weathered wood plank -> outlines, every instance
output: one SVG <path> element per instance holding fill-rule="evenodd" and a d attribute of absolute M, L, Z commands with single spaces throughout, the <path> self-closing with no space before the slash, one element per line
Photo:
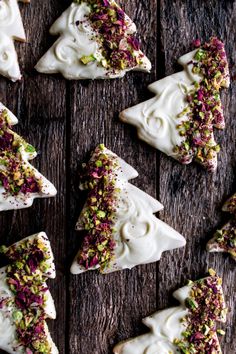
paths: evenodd
<path fill-rule="evenodd" d="M 215 268 L 223 277 L 227 303 L 231 308 L 226 327 L 226 336 L 222 341 L 223 353 L 234 354 L 236 350 L 234 339 L 236 332 L 235 322 L 236 314 L 234 310 L 236 274 L 234 264 L 227 256 L 215 254 L 209 255 L 205 250 L 205 244 L 214 230 L 227 218 L 220 210 L 223 201 L 235 190 L 235 136 L 236 132 L 235 113 L 235 84 L 231 85 L 230 90 L 222 94 L 227 124 L 226 131 L 215 134 L 223 147 L 219 157 L 219 168 L 215 175 L 208 175 L 196 165 L 181 166 L 138 140 L 134 129 L 118 122 L 118 113 L 125 108 L 151 97 L 146 88 L 148 84 L 177 70 L 176 59 L 189 50 L 192 40 L 197 37 L 206 40 L 213 34 L 220 36 L 226 43 L 231 66 L 235 63 L 235 43 L 236 1 L 171 0 L 120 1 L 126 11 L 136 23 L 143 42 L 143 47 L 154 66 L 151 75 L 130 72 L 123 80 L 87 82 L 67 82 L 59 76 L 46 76 L 38 74 L 33 70 L 33 66 L 54 40 L 47 31 L 53 22 L 69 4 L 69 0 L 60 1 L 56 0 L 36 2 L 32 0 L 31 5 L 22 5 L 21 9 L 29 40 L 29 44 L 16 44 L 24 77 L 21 83 L 12 84 L 0 77 L 0 99 L 19 117 L 19 125 L 14 129 L 20 133 L 42 153 L 32 163 L 57 186 L 58 195 L 55 199 L 35 201 L 33 207 L 27 210 L 0 213 L 1 241 L 9 244 L 35 232 L 45 230 L 52 242 L 57 268 L 57 280 L 50 283 L 59 318 L 49 325 L 61 353 L 72 354 L 108 354 L 116 342 L 146 331 L 141 324 L 141 319 L 158 309 L 172 305 L 171 292 L 190 278 L 195 279 L 205 274 L 209 267 Z M 69 266 L 79 246 L 79 233 L 74 231 L 75 224 L 85 198 L 78 188 L 78 169 L 82 161 L 88 159 L 88 154 L 101 141 L 137 169 L 141 176 L 132 182 L 161 201 L 166 208 L 160 215 L 162 219 L 174 227 L 187 237 L 188 243 L 186 249 L 166 253 L 159 263 L 135 268 L 131 271 L 126 271 L 104 276 L 92 272 L 78 276 L 69 276 Z"/>
<path fill-rule="evenodd" d="M 76 254 L 79 242 L 79 233 L 73 231 L 76 221 L 84 201 L 78 188 L 78 178 L 77 173 L 79 165 L 98 144 L 103 143 L 139 170 L 140 176 L 134 183 L 155 197 L 156 179 L 156 153 L 143 144 L 139 143 L 134 131 L 118 122 L 118 113 L 126 107 L 145 98 L 147 84 L 155 79 L 155 65 L 151 74 L 131 73 L 121 80 L 75 83 L 71 85 L 71 105 L 72 109 L 71 120 L 71 168 L 72 172 L 71 185 L 71 222 L 69 226 L 71 247 L 71 256 Z M 130 272 L 126 271 L 103 276 L 95 272 L 70 277 L 69 315 L 70 321 L 69 326 L 70 340 L 69 345 L 70 353 L 109 353 L 114 344 L 118 341 L 140 332 L 142 318 L 156 309 L 156 264 L 139 267 Z M 143 47 L 155 64 L 156 47 L 156 15 L 157 7 L 155 1 L 141 2 L 136 0 L 131 2 L 122 1 L 125 10 L 136 23 L 143 42 Z"/>
<path fill-rule="evenodd" d="M 34 1 L 29 5 L 22 5 L 21 10 L 27 34 L 28 43 L 16 45 L 19 56 L 23 77 L 22 81 L 14 84 L 0 77 L 0 100 L 15 113 L 19 120 L 19 124 L 13 128 L 29 142 L 35 146 L 39 154 L 32 163 L 37 168 L 50 180 L 54 183 L 58 191 L 57 198 L 36 200 L 31 208 L 25 210 L 2 212 L 0 216 L 0 225 L 1 231 L 0 242 L 10 244 L 36 232 L 45 231 L 51 241 L 57 266 L 57 280 L 48 282 L 58 311 L 57 321 L 49 321 L 49 326 L 52 331 L 53 338 L 57 344 L 61 353 L 66 353 L 64 336 L 66 324 L 66 271 L 64 264 L 66 256 L 65 249 L 66 238 L 65 231 L 65 207 L 66 189 L 65 170 L 66 94 L 66 82 L 61 79 L 38 75 L 33 68 L 39 58 L 50 45 L 50 38 L 48 34 L 49 27 L 60 14 L 64 5 L 56 0 L 49 1 L 43 0 L 39 2 Z"/>
<path fill-rule="evenodd" d="M 195 279 L 204 275 L 211 266 L 222 276 L 227 303 L 231 310 L 229 314 L 226 326 L 226 335 L 222 340 L 222 346 L 223 352 L 232 354 L 236 352 L 236 348 L 234 339 L 236 334 L 235 317 L 235 291 L 236 275 L 234 262 L 227 256 L 216 254 L 209 255 L 205 249 L 206 244 L 213 232 L 225 217 L 221 211 L 222 203 L 235 188 L 235 160 L 236 153 L 235 138 L 236 134 L 235 113 L 235 86 L 232 82 L 230 90 L 222 94 L 222 98 L 226 117 L 227 127 L 224 132 L 216 132 L 217 140 L 222 144 L 222 150 L 219 156 L 219 166 L 217 171 L 214 175 L 208 174 L 199 167 L 193 164 L 189 166 L 181 166 L 172 160 L 161 155 L 160 172 L 160 199 L 166 208 L 161 214 L 162 218 L 180 231 L 187 237 L 187 245 L 185 250 L 174 251 L 172 254 L 168 253 L 159 264 L 158 271 L 159 288 L 158 293 L 158 304 L 161 309 L 174 301 L 169 299 L 171 292 L 188 279 Z M 191 50 L 191 43 L 193 39 L 199 38 L 203 41 L 208 40 L 213 35 L 219 36 L 225 43 L 231 66 L 235 61 L 235 41 L 236 1 L 176 1 L 161 0 L 161 42 L 165 52 L 165 59 L 166 69 L 163 75 L 170 74 L 177 70 L 175 63 L 181 55 Z"/>

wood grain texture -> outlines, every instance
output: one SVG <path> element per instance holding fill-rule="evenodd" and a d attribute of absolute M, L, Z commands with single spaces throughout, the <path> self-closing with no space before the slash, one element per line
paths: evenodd
<path fill-rule="evenodd" d="M 69 227 L 73 256 L 78 250 L 78 232 L 73 231 L 76 220 L 83 203 L 80 199 L 81 194 L 78 188 L 78 178 L 77 174 L 78 168 L 88 152 L 95 148 L 97 144 L 102 143 L 124 158 L 132 165 L 137 167 L 141 177 L 133 182 L 140 187 L 145 186 L 146 191 L 155 196 L 156 180 L 156 174 L 155 151 L 149 152 L 145 145 L 139 144 L 132 130 L 125 128 L 118 120 L 118 114 L 120 110 L 144 98 L 145 88 L 150 79 L 155 80 L 155 73 L 150 77 L 144 74 L 129 74 L 123 80 L 105 81 L 98 81 L 82 84 L 74 83 L 70 85 L 71 101 L 71 141 L 70 147 L 71 155 L 71 223 Z M 131 272 L 126 271 L 104 276 L 91 272 L 78 277 L 70 276 L 69 313 L 70 322 L 69 327 L 69 348 L 71 353 L 110 353 L 115 343 L 120 340 L 140 332 L 142 317 L 156 309 L 156 263 L 135 269 Z M 139 27 L 144 29 L 142 33 L 143 45 L 149 56 L 155 56 L 156 48 L 155 42 L 156 30 L 157 7 L 154 1 L 149 2 L 148 9 L 142 2 L 138 1 L 127 2 L 123 1 L 124 8 L 136 21 Z M 147 163 L 152 167 L 146 170 Z"/>
<path fill-rule="evenodd" d="M 235 307 L 236 277 L 235 262 L 226 255 L 210 254 L 205 250 L 205 245 L 213 233 L 226 217 L 221 210 L 222 204 L 231 193 L 236 189 L 235 178 L 236 147 L 235 142 L 236 131 L 235 112 L 235 83 L 232 82 L 230 90 L 222 93 L 222 98 L 227 126 L 225 132 L 215 130 L 216 139 L 221 143 L 222 150 L 219 156 L 218 172 L 212 175 L 204 171 L 195 164 L 188 166 L 181 166 L 172 160 L 162 155 L 160 161 L 160 199 L 166 208 L 161 214 L 162 218 L 182 233 L 187 239 L 187 248 L 171 253 L 167 253 L 159 264 L 158 273 L 159 286 L 158 295 L 158 307 L 165 308 L 170 302 L 165 292 L 169 293 L 188 279 L 195 279 L 204 275 L 209 268 L 214 268 L 223 278 L 224 289 L 228 306 L 231 310 L 228 316 L 226 327 L 226 335 L 222 340 L 223 353 L 236 353 L 236 346 L 233 339 L 236 332 L 236 316 Z M 235 58 L 235 40 L 236 2 L 232 1 L 172 1 L 160 0 L 161 25 L 160 29 L 161 41 L 165 55 L 165 68 L 164 75 L 168 75 L 177 70 L 175 63 L 178 57 L 192 49 L 190 45 L 193 39 L 198 38 L 205 42 L 211 35 L 216 35 L 226 43 L 226 48 L 229 58 L 231 71 Z"/>
<path fill-rule="evenodd" d="M 216 228 L 228 218 L 221 211 L 221 207 L 226 198 L 236 190 L 235 176 L 236 158 L 235 83 L 232 82 L 230 89 L 222 94 L 227 126 L 224 132 L 216 132 L 216 136 L 222 147 L 219 157 L 219 167 L 215 175 L 208 174 L 194 164 L 182 166 L 137 139 L 135 129 L 119 122 L 117 114 L 125 108 L 151 97 L 147 89 L 148 84 L 179 69 L 176 65 L 177 58 L 191 49 L 191 41 L 197 37 L 206 40 L 212 35 L 220 36 L 225 42 L 230 64 L 231 71 L 235 76 L 236 0 L 139 0 L 119 1 L 127 13 L 136 22 L 144 51 L 152 61 L 153 67 L 151 74 L 130 73 L 122 80 L 69 82 L 58 76 L 47 76 L 36 73 L 33 68 L 39 58 L 55 40 L 48 35 L 49 26 L 71 2 L 63 0 L 32 0 L 31 5 L 20 5 L 29 43 L 17 45 L 23 76 L 22 82 L 14 84 L 0 77 L 0 100 L 10 108 L 19 118 L 19 123 L 15 130 L 36 146 L 40 154 L 32 163 L 53 182 L 59 191 L 57 197 L 49 200 L 36 200 L 33 206 L 27 210 L 0 213 L 0 242 L 9 244 L 35 232 L 46 231 L 52 243 L 57 265 L 57 280 L 49 282 L 58 313 L 58 320 L 49 322 L 54 340 L 63 354 L 107 354 L 112 352 L 113 345 L 119 341 L 146 332 L 140 320 L 155 311 L 174 304 L 170 294 L 189 279 L 196 279 L 206 274 L 208 268 L 214 267 L 223 278 L 227 303 L 231 310 L 225 327 L 226 335 L 221 341 L 224 354 L 236 354 L 235 336 L 236 330 L 235 294 L 236 274 L 235 264 L 227 255 L 209 254 L 205 251 L 206 243 Z M 80 243 L 78 232 L 74 231 L 76 221 L 86 197 L 79 191 L 78 169 L 81 163 L 88 158 L 90 152 L 98 143 L 104 143 L 138 170 L 140 175 L 133 183 L 162 202 L 166 208 L 160 213 L 160 217 L 188 238 L 186 248 L 164 254 L 160 262 L 105 276 L 92 272 L 78 276 L 71 276 L 68 270 Z"/>

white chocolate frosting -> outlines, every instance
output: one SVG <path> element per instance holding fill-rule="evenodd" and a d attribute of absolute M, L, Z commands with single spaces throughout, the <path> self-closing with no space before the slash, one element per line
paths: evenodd
<path fill-rule="evenodd" d="M 123 77 L 128 70 L 139 70 L 149 72 L 151 68 L 151 64 L 145 55 L 141 64 L 135 67 L 119 71 L 120 72 L 109 73 L 108 69 L 101 64 L 101 60 L 104 59 L 95 37 L 95 33 L 87 19 L 91 11 L 90 7 L 85 1 L 80 4 L 72 3 L 71 5 L 52 26 L 50 30 L 50 34 L 55 35 L 61 35 L 58 39 L 48 51 L 39 61 L 36 66 L 36 70 L 42 73 L 52 74 L 53 73 L 61 73 L 65 78 L 70 80 L 73 79 L 102 79 Z M 126 20 L 128 24 L 127 34 L 131 34 L 136 32 L 136 26 L 127 15 Z M 97 59 L 86 65 L 82 63 L 80 59 L 85 56 L 92 56 Z M 133 55 L 140 55 L 142 51 L 135 51 Z M 125 38 L 123 44 L 125 46 Z"/>
<path fill-rule="evenodd" d="M 201 140 L 195 143 L 196 146 L 203 146 L 207 144 L 210 150 L 209 155 L 205 161 L 202 156 L 205 152 L 201 156 L 201 151 L 202 147 L 196 152 L 198 162 L 213 172 L 217 166 L 217 150 L 212 127 L 214 126 L 220 129 L 224 127 L 224 122 L 215 123 L 214 119 L 208 126 L 208 135 L 202 137 L 202 130 L 191 131 L 192 127 L 186 128 L 185 122 L 190 122 L 190 117 L 191 106 L 188 100 L 188 94 L 190 99 L 193 99 L 193 93 L 197 91 L 196 85 L 202 82 L 203 76 L 200 70 L 192 70 L 197 68 L 192 64 L 196 61 L 195 57 L 199 49 L 195 50 L 180 57 L 178 62 L 184 69 L 183 71 L 173 74 L 149 85 L 149 90 L 155 94 L 154 98 L 127 109 L 120 113 L 120 119 L 124 122 L 134 125 L 137 129 L 138 137 L 167 155 L 186 164 L 191 162 L 195 157 L 193 152 L 189 152 L 193 146 L 189 146 L 188 137 L 185 133 L 184 129 L 188 129 L 192 135 L 192 140 Z M 229 77 L 227 63 L 225 58 L 225 69 L 224 78 L 218 87 L 229 87 Z M 216 104 L 218 114 L 222 109 L 220 100 Z M 184 147 L 185 151 L 185 159 L 182 160 L 182 155 L 179 149 Z M 201 87 L 202 98 L 204 97 L 203 92 Z M 204 113 L 200 111 L 200 113 L 204 118 Z M 181 127 L 183 131 L 181 136 Z"/>
<path fill-rule="evenodd" d="M 136 187 L 129 183 L 127 183 L 126 187 L 123 191 L 124 195 L 120 197 L 119 204 L 116 217 L 117 221 L 115 225 L 115 230 L 117 230 L 114 236 L 117 246 L 115 250 L 115 257 L 114 268 L 121 269 L 129 268 L 130 269 L 139 264 L 145 264 L 158 261 L 160 259 L 163 252 L 169 250 L 185 246 L 185 240 L 178 232 L 162 221 L 155 217 L 153 213 L 160 211 L 163 207 L 160 203 L 156 201 L 151 197 Z"/>
<path fill-rule="evenodd" d="M 0 73 L 1 75 L 11 79 L 12 81 L 16 81 L 20 79 L 21 78 L 20 69 L 19 67 L 17 55 L 15 49 L 13 40 L 8 36 L 5 34 L 0 32 Z"/>
<path fill-rule="evenodd" d="M 13 319 L 13 313 L 18 310 L 18 309 L 14 303 L 10 303 L 1 307 L 0 308 L 0 349 L 8 353 L 13 354 L 26 354 L 26 349 L 19 345 L 17 338 L 16 330 L 16 326 Z M 50 278 L 56 278 L 54 260 L 49 240 L 44 232 L 39 233 L 26 238 L 23 240 L 15 244 L 16 246 L 28 239 L 29 240 L 40 239 L 46 246 L 51 257 L 48 260 L 48 271 L 45 275 Z M 6 267 L 0 268 L 0 302 L 3 300 L 14 299 L 14 294 L 10 289 L 7 283 L 6 278 L 7 276 L 6 271 Z M 54 303 L 53 299 L 49 290 L 47 290 L 46 293 L 45 313 L 49 319 L 56 319 L 56 312 Z M 53 342 L 47 326 L 46 321 L 44 324 L 44 328 L 47 338 L 47 339 L 51 346 L 51 350 L 50 354 L 59 354 L 58 350 Z M 45 282 L 45 288 L 47 287 Z"/>
<path fill-rule="evenodd" d="M 26 38 L 24 29 L 19 9 L 17 0 L 1 0 L 0 5 L 0 32 L 3 33 L 16 40 L 22 41 L 26 41 Z"/>
<path fill-rule="evenodd" d="M 5 192 L 7 191 L 1 185 L 0 190 L 0 211 L 7 210 L 16 209 L 20 209 L 30 207 L 33 203 L 34 199 L 37 198 L 51 197 L 55 196 L 57 192 L 55 188 L 51 182 L 50 182 L 32 166 L 28 161 L 31 160 L 37 156 L 37 152 L 26 152 L 22 144 L 21 152 L 22 156 L 22 161 L 25 167 L 29 167 L 32 172 L 37 180 L 40 180 L 41 184 L 41 188 L 40 192 L 34 193 L 26 193 L 28 194 L 19 193 L 15 196 Z M 15 125 L 18 121 L 16 117 L 0 102 L 0 111 L 7 110 L 8 114 L 8 117 L 10 125 Z M 14 133 L 15 139 L 20 140 L 22 139 L 18 135 Z M 0 164 L 0 170 L 7 168 Z"/>
<path fill-rule="evenodd" d="M 184 325 L 180 323 L 180 320 L 186 316 L 188 312 L 184 307 L 180 306 L 157 312 L 154 316 L 149 317 L 143 320 L 144 324 L 151 329 L 151 333 L 135 338 L 123 343 L 117 345 L 114 349 L 114 354 L 155 354 L 159 353 L 164 354 L 170 354 L 178 353 L 176 347 L 173 343 L 175 338 L 180 338 L 183 336 L 181 334 L 185 329 Z"/>
<path fill-rule="evenodd" d="M 14 40 L 25 41 L 26 39 L 25 33 L 19 9 L 17 0 L 1 0 L 0 3 L 0 74 L 14 81 L 20 80 L 21 76 L 17 56 L 14 45 Z"/>
<path fill-rule="evenodd" d="M 200 82 L 201 76 L 192 74 L 192 65 L 187 65 L 194 57 L 197 50 L 195 50 L 179 58 L 179 64 L 185 67 L 183 71 L 166 77 L 148 86 L 148 89 L 155 94 L 155 97 L 149 100 L 127 109 L 120 113 L 120 118 L 123 122 L 131 124 L 137 128 L 139 138 L 171 157 L 177 158 L 177 154 L 173 151 L 175 146 L 181 145 L 185 138 L 180 136 L 177 126 L 188 119 L 187 114 L 179 118 L 177 116 L 186 108 L 188 104 L 186 100 L 186 92 L 188 92 L 194 88 L 194 81 Z"/>
<path fill-rule="evenodd" d="M 117 175 L 116 182 L 116 188 L 120 189 L 115 216 L 114 234 L 113 235 L 116 245 L 114 252 L 114 262 L 104 271 L 107 273 L 128 268 L 130 269 L 137 265 L 151 263 L 159 260 L 164 251 L 171 250 L 185 246 L 186 242 L 183 236 L 168 225 L 154 216 L 153 214 L 163 209 L 162 204 L 141 190 L 129 183 L 128 179 L 135 178 L 139 175 L 132 167 L 119 158 L 111 151 L 105 149 L 106 155 L 117 158 L 119 169 L 113 172 Z M 86 270 L 77 263 L 77 256 L 72 264 L 71 271 L 74 274 L 82 273 Z M 77 230 L 83 230 L 83 223 L 80 216 L 77 225 Z M 81 214 L 83 216 L 83 211 L 88 207 L 86 203 Z M 97 269 L 98 267 L 93 268 L 89 268 L 89 270 Z"/>
<path fill-rule="evenodd" d="M 182 333 L 186 330 L 186 326 L 182 320 L 188 315 L 188 309 L 185 305 L 185 301 L 190 295 L 192 284 L 176 290 L 173 295 L 181 304 L 178 306 L 156 312 L 154 315 L 148 317 L 143 320 L 144 325 L 150 329 L 150 332 L 135 338 L 124 341 L 115 346 L 113 350 L 114 354 L 177 354 L 180 352 L 174 342 L 175 339 L 182 339 L 183 337 Z M 218 320 L 224 322 L 226 318 L 218 319 Z M 218 291 L 222 292 L 222 288 Z M 219 339 L 216 337 L 217 343 Z"/>
<path fill-rule="evenodd" d="M 231 252 L 226 250 L 225 248 L 221 247 L 217 239 L 217 236 L 215 236 L 209 240 L 206 247 L 207 251 L 211 252 L 210 253 L 214 252 L 221 253 L 230 253 L 231 257 L 236 261 L 236 257 L 235 253 L 233 254 L 231 250 Z M 222 228 L 224 229 L 228 229 L 226 228 L 230 227 L 230 223 L 228 223 Z"/>
<path fill-rule="evenodd" d="M 212 239 L 209 240 L 206 247 L 209 252 L 224 252 L 222 253 L 228 252 L 235 261 L 236 261 L 236 223 L 235 219 L 236 215 L 236 203 L 235 205 L 236 198 L 236 194 L 235 194 L 224 204 L 222 210 L 226 212 L 228 212 L 234 214 L 234 219 L 232 219 L 227 223 L 219 230 L 218 229 Z M 230 243 L 229 241 L 230 238 Z"/>

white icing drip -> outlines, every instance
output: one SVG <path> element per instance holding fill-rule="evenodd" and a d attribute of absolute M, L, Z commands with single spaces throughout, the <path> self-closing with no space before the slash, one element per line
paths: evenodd
<path fill-rule="evenodd" d="M 179 352 L 178 348 L 173 343 L 175 339 L 182 339 L 183 337 L 182 333 L 186 330 L 186 326 L 181 320 L 188 314 L 188 310 L 185 305 L 185 300 L 189 297 L 192 285 L 183 287 L 174 292 L 173 296 L 180 302 L 180 306 L 167 309 L 156 312 L 155 314 L 144 319 L 143 322 L 150 330 L 150 332 L 144 335 L 119 343 L 113 350 L 113 354 L 178 354 Z M 221 286 L 218 290 L 222 292 Z M 218 341 L 217 335 L 215 340 Z M 222 319 L 223 322 L 226 319 Z"/>
<path fill-rule="evenodd" d="M 0 111 L 6 110 L 8 115 L 9 120 L 9 124 L 12 125 L 16 125 L 18 122 L 18 120 L 14 114 L 5 106 L 0 102 Z"/>
<path fill-rule="evenodd" d="M 145 264 L 157 261 L 160 259 L 162 252 L 185 246 L 186 241 L 182 236 L 168 225 L 157 218 L 153 214 L 163 209 L 162 204 L 138 188 L 128 183 L 128 179 L 137 177 L 137 172 L 130 166 L 106 148 L 105 152 L 108 156 L 115 157 L 122 168 L 117 169 L 114 173 L 116 174 L 116 187 L 121 190 L 117 204 L 117 210 L 115 213 L 115 221 L 114 229 L 116 230 L 113 236 L 116 243 L 116 247 L 114 251 L 115 260 L 105 272 L 110 272 L 127 268 L 131 269 L 135 266 L 141 264 Z M 74 274 L 82 273 L 86 270 L 77 264 L 77 256 L 71 267 L 71 272 Z M 79 217 L 77 227 L 78 231 L 83 229 L 83 222 Z M 81 215 L 87 207 L 86 203 Z M 99 268 L 97 267 L 88 270 L 93 270 Z"/>
<path fill-rule="evenodd" d="M 232 249 L 227 250 L 220 245 L 218 241 L 218 237 L 217 235 L 215 236 L 209 240 L 206 247 L 209 252 L 217 252 L 230 253 L 231 257 L 235 260 L 236 260 L 236 256 L 232 251 Z M 236 194 L 235 194 L 230 198 L 229 198 L 223 206 L 222 209 L 224 212 L 228 212 L 235 215 L 236 218 L 236 216 L 235 211 L 236 213 L 236 209 L 232 207 L 234 203 L 233 202 L 234 199 L 236 199 Z M 223 226 L 222 231 L 225 230 L 230 230 L 232 227 L 232 220 L 231 220 Z"/>
<path fill-rule="evenodd" d="M 181 306 L 159 311 L 153 315 L 144 319 L 143 322 L 151 331 L 147 334 L 128 340 L 117 345 L 114 349 L 114 354 L 155 354 L 159 353 L 164 354 L 178 354 L 177 349 L 173 342 L 175 338 L 182 339 L 182 333 L 186 328 L 180 320 L 184 318 L 187 315 L 188 311 L 184 304 L 185 300 L 188 296 L 191 289 L 190 285 L 175 291 L 174 296 L 181 302 Z"/>
<path fill-rule="evenodd" d="M 17 56 L 14 45 L 14 39 L 21 41 L 25 41 L 26 39 L 25 33 L 19 9 L 17 0 L 1 0 L 0 3 L 0 74 L 14 81 L 20 80 L 21 76 Z"/>
<path fill-rule="evenodd" d="M 232 249 L 229 248 L 228 250 L 221 246 L 219 242 L 218 241 L 218 237 L 217 235 L 215 236 L 209 240 L 206 247 L 207 251 L 211 252 L 228 253 L 229 253 L 234 260 L 236 260 L 236 257 L 234 253 L 233 255 Z M 223 226 L 222 230 L 228 230 L 232 228 L 232 226 L 231 221 L 230 221 Z"/>
<path fill-rule="evenodd" d="M 42 189 L 40 193 L 30 193 L 24 194 L 19 192 L 17 196 L 14 196 L 7 194 L 4 188 L 0 186 L 0 211 L 3 211 L 15 209 L 22 209 L 26 208 L 31 207 L 34 201 L 34 199 L 39 198 L 44 198 L 56 196 L 57 192 L 55 188 L 51 182 L 50 182 L 42 175 L 35 169 L 33 169 L 37 178 L 39 178 L 42 184 Z"/>
<path fill-rule="evenodd" d="M 0 29 L 1 29 L 8 26 L 8 25 L 12 25 L 12 24 L 14 21 L 15 15 L 9 1 L 1 1 L 0 4 Z"/>
<path fill-rule="evenodd" d="M 111 73 L 98 62 L 103 58 L 98 43 L 95 38 L 95 33 L 91 27 L 87 18 L 91 10 L 89 6 L 84 2 L 81 4 L 72 3 L 71 5 L 51 27 L 50 32 L 53 35 L 60 35 L 60 37 L 49 50 L 40 60 L 36 66 L 36 70 L 43 73 L 61 73 L 66 79 L 101 79 L 121 77 L 124 76 L 127 71 L 132 70 L 150 71 L 151 65 L 148 59 L 144 55 L 143 62 L 144 63 L 134 68 L 122 70 L 117 73 Z M 97 60 L 85 65 L 79 60 L 84 56 L 89 56 L 93 55 Z M 126 16 L 126 19 L 129 24 L 127 31 L 127 34 L 136 32 L 136 28 L 132 21 Z M 135 55 L 141 54 L 141 51 L 136 51 Z"/>
<path fill-rule="evenodd" d="M 131 184 L 127 184 L 123 190 L 123 195 L 118 202 L 118 210 L 116 214 L 117 221 L 115 225 L 116 232 L 114 235 L 117 245 L 115 251 L 115 263 L 114 267 L 118 269 L 131 268 L 140 264 L 145 264 L 157 261 L 161 258 L 162 252 L 185 246 L 185 239 L 177 232 L 169 226 L 154 216 L 153 213 L 162 209 L 162 205 L 160 204 L 158 209 L 153 210 L 152 206 L 153 198 L 149 196 Z"/>
<path fill-rule="evenodd" d="M 25 41 L 26 39 L 22 21 L 19 9 L 17 0 L 1 0 L 0 3 L 0 33 L 4 33 L 8 36 L 14 39 L 20 40 L 21 41 Z"/>
<path fill-rule="evenodd" d="M 124 343 L 118 344 L 114 349 L 114 353 L 125 354 L 166 354 L 175 353 L 177 354 L 177 350 L 172 341 L 176 338 L 180 338 L 182 337 L 181 333 L 185 330 L 185 326 L 179 321 L 187 315 L 188 311 L 181 307 L 176 307 L 170 309 L 164 310 L 157 313 L 152 317 L 150 317 L 144 320 L 144 324 L 151 328 L 152 332 L 148 334 L 132 339 Z"/>
<path fill-rule="evenodd" d="M 120 115 L 120 119 L 125 122 L 134 125 L 138 130 L 138 134 L 139 138 L 168 155 L 174 158 L 179 158 L 173 150 L 175 146 L 179 146 L 184 141 L 184 137 L 180 136 L 177 126 L 188 119 L 187 114 L 180 118 L 176 117 L 188 106 L 186 99 L 186 93 L 194 88 L 194 81 L 200 82 L 201 76 L 192 74 L 192 65 L 187 64 L 195 57 L 196 50 L 195 50 L 179 58 L 179 63 L 184 67 L 184 71 L 166 77 L 150 85 L 149 90 L 155 93 L 155 97 L 147 101 L 125 110 Z"/>
<path fill-rule="evenodd" d="M 13 304 L 9 304 L 0 308 L 0 348 L 8 353 L 13 354 L 25 354 L 25 348 L 19 345 L 17 338 L 16 331 L 16 327 L 12 316 L 13 312 L 19 309 Z M 32 240 L 38 238 L 44 243 L 48 250 L 50 257 L 48 260 L 49 267 L 47 276 L 53 278 L 55 277 L 55 269 L 54 260 L 49 240 L 44 232 L 33 235 L 22 240 L 16 243 L 16 247 L 27 239 Z M 6 267 L 0 268 L 0 300 L 12 298 L 14 297 L 6 282 Z M 56 317 L 56 312 L 54 302 L 52 298 L 51 294 L 48 289 L 45 294 L 47 298 L 45 305 L 45 312 L 48 318 L 55 319 Z M 51 350 L 49 354 L 59 354 L 58 350 L 55 345 L 48 330 L 47 324 L 45 322 L 45 331 L 47 338 L 47 340 L 51 346 Z M 46 282 L 45 285 L 46 288 Z"/>
<path fill-rule="evenodd" d="M 13 40 L 9 37 L 0 31 L 0 74 L 8 78 L 11 78 L 12 81 L 15 81 L 20 80 L 21 76 L 18 62 L 17 55 L 15 49 Z"/>
<path fill-rule="evenodd" d="M 19 193 L 16 195 L 11 195 L 7 193 L 4 187 L 0 186 L 0 211 L 15 209 L 21 209 L 29 207 L 33 204 L 34 199 L 39 198 L 51 197 L 56 196 L 57 192 L 53 184 L 49 181 L 37 170 L 27 161 L 34 159 L 37 155 L 37 152 L 26 152 L 22 145 L 20 149 L 22 157 L 22 162 L 27 170 L 28 167 L 36 179 L 40 180 L 41 186 L 41 191 L 37 193 L 26 193 L 28 194 Z M 7 110 L 10 121 L 9 123 L 13 125 L 17 124 L 18 120 L 16 118 L 9 109 L 8 109 L 0 102 L 0 110 Z M 16 140 L 22 140 L 19 136 L 12 131 Z M 0 172 L 7 168 L 4 165 L 0 165 Z"/>

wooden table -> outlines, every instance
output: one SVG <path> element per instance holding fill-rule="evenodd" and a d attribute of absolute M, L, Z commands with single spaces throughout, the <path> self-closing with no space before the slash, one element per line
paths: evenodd
<path fill-rule="evenodd" d="M 174 290 L 183 285 L 189 278 L 196 279 L 204 276 L 209 268 L 214 267 L 222 277 L 227 304 L 230 310 L 225 327 L 226 336 L 221 339 L 224 354 L 236 354 L 235 338 L 236 334 L 235 288 L 236 278 L 235 262 L 226 255 L 208 254 L 205 249 L 206 243 L 216 228 L 230 217 L 221 212 L 221 205 L 235 189 L 236 148 L 235 143 L 236 127 L 235 112 L 236 102 L 235 98 L 236 88 L 233 80 L 229 90 L 221 93 L 227 125 L 224 132 L 216 132 L 216 138 L 222 147 L 219 157 L 219 167 L 215 174 L 207 173 L 195 164 L 183 166 L 138 140 L 134 129 L 119 122 L 118 113 L 125 108 L 153 96 L 147 90 L 148 84 L 180 69 L 176 65 L 177 58 L 190 50 L 192 39 L 200 38 L 204 41 L 214 34 L 225 40 L 232 77 L 235 73 L 236 0 L 138 0 L 120 1 L 124 9 L 136 23 L 142 40 L 142 47 L 154 65 L 151 74 L 131 73 L 121 80 L 68 82 L 59 76 L 41 75 L 34 71 L 34 65 L 54 41 L 48 31 L 50 26 L 71 2 L 62 0 L 32 0 L 31 5 L 20 5 L 28 39 L 28 44 L 17 44 L 23 75 L 22 81 L 14 84 L 0 78 L 0 100 L 10 108 L 19 118 L 19 125 L 14 129 L 38 148 L 39 155 L 32 163 L 55 184 L 58 190 L 58 196 L 49 200 L 37 200 L 30 209 L 12 212 L 2 212 L 0 217 L 1 243 L 9 244 L 38 231 L 46 231 L 51 241 L 56 260 L 57 279 L 49 282 L 58 312 L 57 320 L 49 323 L 53 337 L 61 353 L 72 354 L 103 354 L 111 353 L 113 345 L 123 339 L 143 333 L 147 330 L 141 323 L 141 319 L 155 311 L 174 304 L 171 295 Z M 73 230 L 84 200 L 79 190 L 78 169 L 82 161 L 86 160 L 90 151 L 98 144 L 103 143 L 137 169 L 140 175 L 133 183 L 161 201 L 166 208 L 158 216 L 182 233 L 187 239 L 187 247 L 164 254 L 160 262 L 105 276 L 92 272 L 79 276 L 70 276 L 69 266 L 79 246 L 79 233 Z"/>

